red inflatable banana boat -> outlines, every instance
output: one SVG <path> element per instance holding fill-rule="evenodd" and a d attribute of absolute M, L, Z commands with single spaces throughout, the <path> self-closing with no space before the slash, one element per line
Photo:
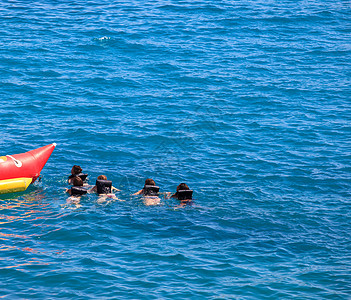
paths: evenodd
<path fill-rule="evenodd" d="M 56 144 L 55 143 L 24 153 L 12 155 L 0 156 L 0 194 L 10 193 L 23 191 L 40 176 L 40 173 L 56 146 Z"/>

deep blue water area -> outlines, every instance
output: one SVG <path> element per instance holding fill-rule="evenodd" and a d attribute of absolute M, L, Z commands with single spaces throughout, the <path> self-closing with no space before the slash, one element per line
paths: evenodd
<path fill-rule="evenodd" d="M 349 1 L 231 1 L 225 0 L 169 1 L 0 1 L 0 155 L 21 153 L 55 142 L 57 146 L 42 172 L 42 180 L 29 187 L 24 193 L 0 195 L 0 298 L 8 299 L 350 299 L 351 291 L 351 180 L 351 6 Z M 80 208 L 67 203 L 67 178 L 74 163 L 80 165 L 89 175 L 89 183 L 93 185 L 98 175 L 105 174 L 120 191 L 116 194 L 119 200 L 101 201 L 93 194 L 81 197 Z M 130 195 L 143 187 L 146 178 L 153 178 L 162 192 L 175 192 L 178 183 L 186 182 L 194 192 L 194 205 L 178 208 L 179 201 L 161 195 L 160 205 L 146 205 L 145 199 Z"/>

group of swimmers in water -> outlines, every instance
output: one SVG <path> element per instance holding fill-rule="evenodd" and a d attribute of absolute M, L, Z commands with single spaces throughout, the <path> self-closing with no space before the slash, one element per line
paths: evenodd
<path fill-rule="evenodd" d="M 90 193 L 96 193 L 99 195 L 98 202 L 103 202 L 113 200 L 121 200 L 116 197 L 115 192 L 121 191 L 112 185 L 112 181 L 108 180 L 105 175 L 99 175 L 94 186 L 88 185 L 86 181 L 88 174 L 82 173 L 83 171 L 81 167 L 77 165 L 74 165 L 71 170 L 71 174 L 68 178 L 68 183 L 73 186 L 65 191 L 71 195 L 66 202 L 74 204 L 78 207 L 80 207 L 80 196 Z M 150 178 L 146 179 L 143 188 L 132 195 L 142 195 L 145 205 L 156 205 L 160 204 L 160 200 L 159 195 L 161 194 L 158 187 L 153 179 Z M 172 194 L 171 192 L 162 193 L 167 198 L 174 198 L 180 201 L 179 207 L 182 207 L 192 203 L 192 196 L 193 192 L 186 183 L 182 183 L 177 186 L 176 192 Z"/>

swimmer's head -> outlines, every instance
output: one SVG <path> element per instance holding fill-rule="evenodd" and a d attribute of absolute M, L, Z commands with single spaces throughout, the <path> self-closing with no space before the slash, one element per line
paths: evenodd
<path fill-rule="evenodd" d="M 177 188 L 177 192 L 181 190 L 190 190 L 190 189 L 187 184 L 183 183 L 182 183 L 178 185 Z"/>
<path fill-rule="evenodd" d="M 76 165 L 74 165 L 71 170 L 71 174 L 73 175 L 77 175 L 81 173 L 82 172 L 82 168 L 80 166 Z"/>
<path fill-rule="evenodd" d="M 107 177 L 104 175 L 100 175 L 96 178 L 99 180 L 107 180 Z"/>
<path fill-rule="evenodd" d="M 73 186 L 83 186 L 83 180 L 79 177 L 77 176 L 73 178 L 72 181 Z"/>
<path fill-rule="evenodd" d="M 145 186 L 148 185 L 155 186 L 156 185 L 154 180 L 150 178 L 149 178 L 145 180 Z"/>

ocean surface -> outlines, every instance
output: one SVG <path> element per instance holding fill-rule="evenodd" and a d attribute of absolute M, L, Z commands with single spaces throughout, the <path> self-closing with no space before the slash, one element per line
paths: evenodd
<path fill-rule="evenodd" d="M 55 142 L 57 146 L 42 172 L 42 179 L 21 193 L 0 195 L 0 299 L 351 299 L 351 5 L 349 1 L 263 1 L 195 0 L 114 1 L 98 0 L 24 1 L 0 1 L 0 155 L 21 153 Z M 89 175 L 89 184 L 94 184 L 98 175 L 105 174 L 120 191 L 117 200 L 101 201 L 93 193 L 81 198 L 80 207 L 67 203 L 67 178 L 74 163 L 80 165 Z M 131 194 L 142 188 L 146 178 L 153 178 L 162 192 L 175 192 L 177 185 L 185 181 L 194 192 L 194 204 L 180 208 L 179 201 L 161 196 L 161 204 L 148 206 L 142 198 Z"/>

